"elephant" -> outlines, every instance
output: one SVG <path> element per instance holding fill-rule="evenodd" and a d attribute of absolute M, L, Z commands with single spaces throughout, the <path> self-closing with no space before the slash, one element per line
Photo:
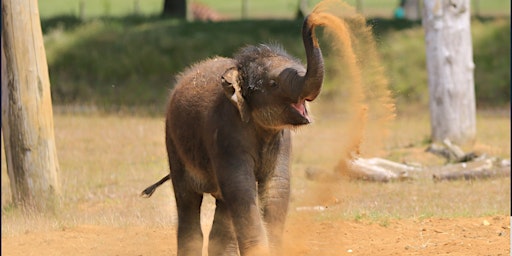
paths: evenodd
<path fill-rule="evenodd" d="M 149 197 L 159 185 L 170 179 L 173 186 L 178 216 L 177 240 L 179 256 L 201 255 L 203 239 L 200 221 L 200 209 L 204 194 L 209 192 L 215 199 L 215 211 L 208 244 L 208 255 L 280 255 L 283 231 L 289 203 L 290 190 L 291 130 L 312 122 L 305 102 L 315 100 L 320 93 L 324 75 L 324 61 L 314 30 L 316 25 L 306 16 L 302 28 L 302 37 L 306 55 L 307 67 L 279 46 L 263 44 L 243 47 L 232 58 L 216 57 L 194 64 L 178 76 L 168 102 L 165 125 L 165 138 L 170 174 L 142 192 Z"/>

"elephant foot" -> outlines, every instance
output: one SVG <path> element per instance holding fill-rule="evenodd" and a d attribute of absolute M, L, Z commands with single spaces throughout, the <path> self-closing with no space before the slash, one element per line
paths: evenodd
<path fill-rule="evenodd" d="M 245 256 L 269 256 L 271 255 L 269 247 L 261 245 L 262 246 L 256 246 L 247 250 L 246 252 L 241 255 Z"/>

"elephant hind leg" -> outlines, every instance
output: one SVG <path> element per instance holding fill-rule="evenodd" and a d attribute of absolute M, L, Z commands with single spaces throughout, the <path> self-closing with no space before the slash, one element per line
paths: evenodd
<path fill-rule="evenodd" d="M 236 238 L 235 233 L 233 228 L 231 216 L 224 202 L 220 200 L 216 200 L 216 206 L 214 218 L 212 228 L 209 235 L 208 256 L 227 255 L 238 255 L 238 247 Z"/>
<path fill-rule="evenodd" d="M 200 221 L 200 211 L 203 195 L 195 193 L 193 194 L 189 193 L 185 195 L 175 191 L 178 214 L 178 256 L 190 256 L 194 255 L 202 256 L 203 238 Z"/>
<path fill-rule="evenodd" d="M 178 256 L 202 256 L 203 237 L 200 220 L 201 205 L 203 200 L 203 194 L 195 191 L 189 182 L 187 182 L 186 169 L 179 158 L 175 157 L 175 153 L 172 146 L 168 148 L 169 156 L 169 162 L 171 170 L 170 174 L 175 196 L 178 216 L 178 229 L 177 233 L 178 247 Z"/>

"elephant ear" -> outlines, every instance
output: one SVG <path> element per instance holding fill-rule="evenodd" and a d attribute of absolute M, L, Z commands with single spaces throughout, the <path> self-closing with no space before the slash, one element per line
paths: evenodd
<path fill-rule="evenodd" d="M 241 86 L 239 77 L 239 73 L 236 67 L 232 67 L 224 72 L 221 79 L 224 92 L 227 97 L 237 108 L 240 114 L 241 118 L 243 122 L 248 122 L 250 118 L 250 114 L 248 108 L 242 95 Z"/>

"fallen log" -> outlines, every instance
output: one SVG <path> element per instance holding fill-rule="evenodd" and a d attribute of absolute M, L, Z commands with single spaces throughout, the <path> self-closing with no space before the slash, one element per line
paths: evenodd
<path fill-rule="evenodd" d="M 476 153 L 472 152 L 466 154 L 461 148 L 454 144 L 452 144 L 450 140 L 446 139 L 441 143 L 443 144 L 434 143 L 429 146 L 425 151 L 447 159 L 447 163 L 453 163 L 468 162 L 473 160 L 478 157 Z"/>
<path fill-rule="evenodd" d="M 410 174 L 410 172 L 415 172 L 420 170 L 420 168 L 415 167 L 395 162 L 380 158 L 356 158 L 350 162 L 347 169 L 342 172 L 345 175 L 351 178 L 364 180 L 381 182 L 398 181 L 410 180 L 414 178 Z"/>
<path fill-rule="evenodd" d="M 306 170 L 306 178 L 311 180 L 336 182 L 341 178 L 379 182 L 402 181 L 413 180 L 422 177 L 432 177 L 434 181 L 468 180 L 505 177 L 511 177 L 511 167 L 510 160 L 500 160 L 496 158 L 491 158 L 483 155 L 469 162 L 449 164 L 443 166 L 425 167 L 419 167 L 395 162 L 380 158 L 356 158 L 352 160 L 342 169 L 337 169 L 337 172 L 328 172 L 324 169 L 308 167 Z"/>
<path fill-rule="evenodd" d="M 472 162 L 453 164 L 441 167 L 437 172 L 433 174 L 433 178 L 436 182 L 440 181 L 467 180 L 484 179 L 498 177 L 510 177 L 511 171 L 510 162 L 505 161 L 500 161 L 494 158 L 483 158 Z"/>

